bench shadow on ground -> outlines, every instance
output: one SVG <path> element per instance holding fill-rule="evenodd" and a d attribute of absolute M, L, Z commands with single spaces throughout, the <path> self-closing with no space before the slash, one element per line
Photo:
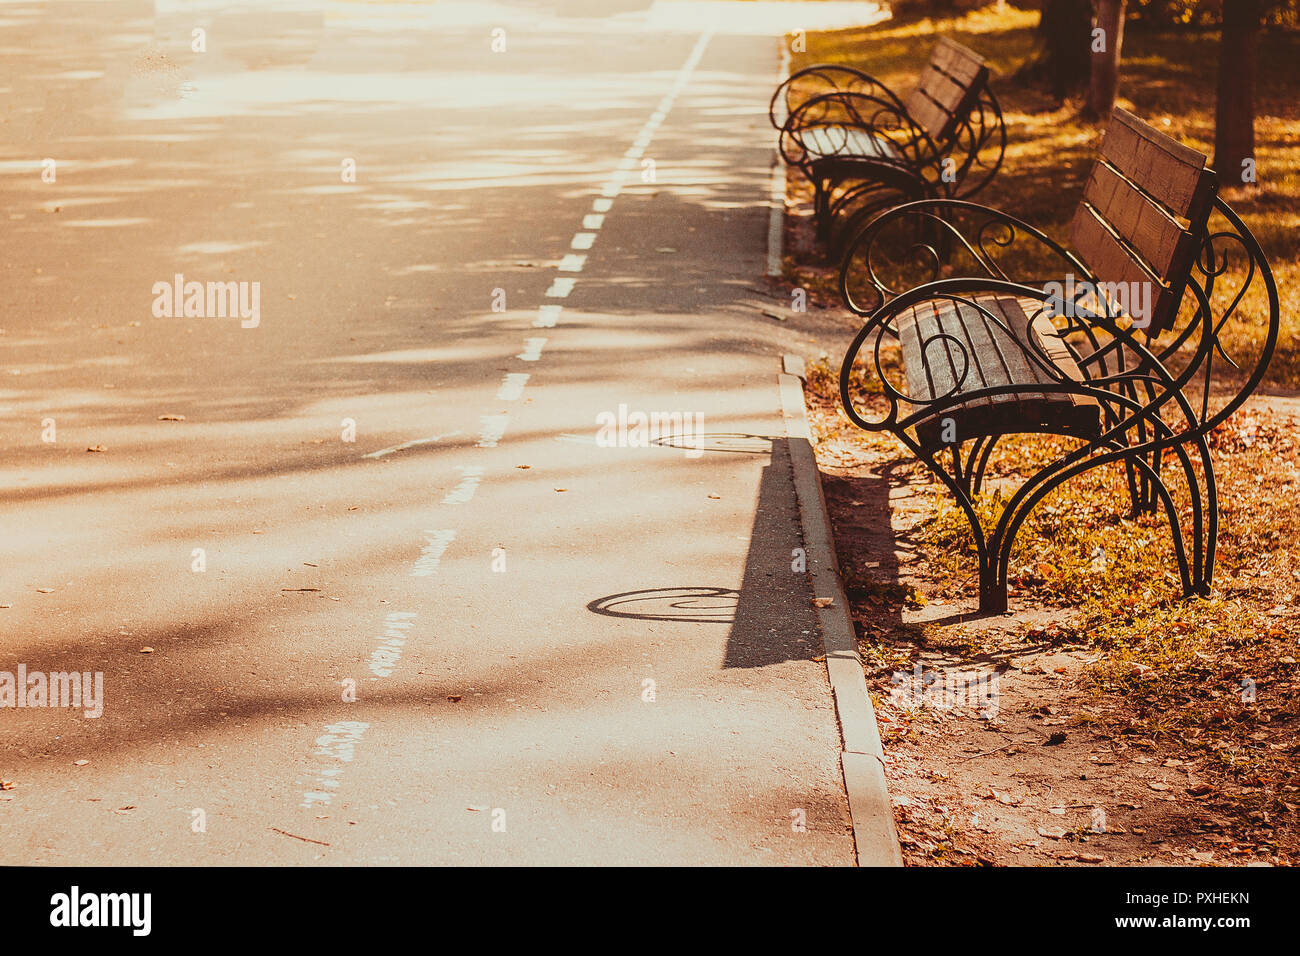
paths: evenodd
<path fill-rule="evenodd" d="M 822 654 L 811 590 L 805 571 L 796 570 L 797 550 L 804 546 L 787 439 L 738 433 L 701 436 L 696 443 L 710 451 L 772 455 L 762 470 L 741 585 L 738 589 L 714 582 L 662 585 L 608 595 L 588 602 L 587 609 L 601 615 L 647 621 L 667 621 L 729 627 L 722 668 L 754 668 L 798 660 L 811 660 Z"/>

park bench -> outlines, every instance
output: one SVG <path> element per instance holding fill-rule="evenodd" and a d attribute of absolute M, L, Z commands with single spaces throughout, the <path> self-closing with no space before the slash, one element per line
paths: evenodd
<path fill-rule="evenodd" d="M 820 64 L 801 69 L 785 80 L 773 94 L 769 111 L 771 122 L 780 132 L 779 149 L 786 162 L 798 168 L 814 187 L 814 209 L 818 238 L 836 248 L 840 236 L 850 235 L 879 211 L 907 201 L 929 198 L 968 198 L 987 185 L 1000 167 L 1006 144 L 1006 130 L 998 103 L 988 85 L 989 69 L 979 55 L 946 37 L 940 39 L 912 91 L 900 98 L 879 80 L 851 66 Z"/>
<path fill-rule="evenodd" d="M 1207 435 L 1243 403 L 1262 379 L 1279 334 L 1279 302 L 1273 275 L 1256 238 L 1219 196 L 1216 175 L 1202 155 L 1116 108 L 1068 231 L 1073 252 L 1021 220 L 973 202 L 942 199 L 913 202 L 885 212 L 856 235 L 841 266 L 840 287 L 848 308 L 867 319 L 845 356 L 839 384 L 846 414 L 861 428 L 892 432 L 950 491 L 970 522 L 979 558 L 980 611 L 1005 612 L 1010 556 L 1016 533 L 1033 508 L 1062 483 L 1092 468 L 1122 462 L 1134 512 L 1167 513 L 1184 595 L 1210 593 L 1218 528 L 1217 492 Z M 993 447 L 1005 434 L 1057 433 L 1077 440 L 1009 495 L 990 528 L 982 527 L 975 503 Z M 1168 488 L 1175 478 L 1184 481 L 1190 497 L 1190 565 L 1180 513 Z M 1222 335 L 1232 321 L 1251 334 Z"/>

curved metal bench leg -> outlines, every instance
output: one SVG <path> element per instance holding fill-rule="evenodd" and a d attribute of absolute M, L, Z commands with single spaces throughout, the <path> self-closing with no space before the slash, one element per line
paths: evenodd
<path fill-rule="evenodd" d="M 966 517 L 972 533 L 979 561 L 980 595 L 979 610 L 981 614 L 1004 614 L 1007 609 L 1006 576 L 1005 563 L 1000 563 L 997 550 L 991 546 L 980 523 L 972 500 L 964 487 L 971 479 L 969 465 L 962 467 L 960 453 L 955 446 L 952 451 L 954 463 L 953 474 L 944 469 L 932 455 L 926 453 L 905 434 L 895 433 L 949 490 Z M 978 446 L 971 455 L 973 461 Z M 988 459 L 985 452 L 984 463 Z"/>
<path fill-rule="evenodd" d="M 979 613 L 987 615 L 998 615 L 1008 613 L 1008 587 L 1006 562 L 991 559 L 989 563 L 981 562 L 980 581 Z"/>
<path fill-rule="evenodd" d="M 831 220 L 830 207 L 831 193 L 835 184 L 827 178 L 819 175 L 810 176 L 814 187 L 814 218 L 816 230 L 815 234 L 816 240 L 820 243 L 825 243 L 830 235 Z"/>
<path fill-rule="evenodd" d="M 1196 557 L 1192 583 L 1194 592 L 1203 597 L 1208 597 L 1212 592 L 1212 584 L 1217 545 L 1218 522 L 1217 487 L 1212 458 L 1204 435 L 1199 435 L 1196 442 L 1204 473 L 1204 488 L 1199 483 L 1190 489 L 1196 503 L 1201 505 L 1204 513 L 1204 523 L 1198 522 L 1195 537 Z M 1189 462 L 1185 469 L 1189 475 L 1189 484 L 1195 478 Z"/>

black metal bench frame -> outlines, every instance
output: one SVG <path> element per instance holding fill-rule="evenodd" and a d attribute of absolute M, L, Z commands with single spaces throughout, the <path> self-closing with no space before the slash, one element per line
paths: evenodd
<path fill-rule="evenodd" d="M 875 219 L 857 236 L 843 262 L 839 283 L 846 305 L 867 320 L 847 352 L 840 373 L 841 398 L 849 419 L 866 430 L 891 432 L 947 487 L 970 522 L 979 559 L 981 613 L 1006 612 L 1009 558 L 1018 531 L 1032 510 L 1055 488 L 1088 470 L 1117 462 L 1124 463 L 1134 513 L 1166 511 L 1184 595 L 1210 594 L 1218 530 L 1218 494 L 1207 436 L 1248 398 L 1263 378 L 1279 334 L 1279 299 L 1271 269 L 1255 237 L 1218 194 L 1217 178 L 1203 157 L 1117 108 L 1070 231 L 1079 255 L 1013 216 L 969 201 L 925 200 L 899 206 Z M 1006 434 L 1034 431 L 1073 435 L 1082 442 L 1028 479 L 1009 497 L 993 529 L 983 529 L 975 505 L 993 447 Z M 1046 290 L 1044 277 L 1026 277 L 1007 264 L 1027 242 L 1056 264 L 1050 282 L 1072 272 L 1078 283 L 1099 283 L 1141 273 L 1143 249 L 1161 266 L 1147 275 L 1156 282 L 1153 313 L 1141 329 L 1102 296 L 1064 303 Z M 968 331 L 973 319 L 1033 368 L 1032 384 L 973 382 L 980 356 Z M 1249 294 L 1252 307 L 1268 308 L 1267 331 L 1255 354 L 1229 357 L 1220 334 Z M 908 383 L 930 383 L 931 388 L 892 382 L 882 361 L 881 346 L 900 341 L 900 332 L 911 336 L 914 362 L 919 354 L 926 377 L 907 367 Z M 889 411 L 879 419 L 854 404 L 851 375 L 865 346 L 867 371 L 880 385 Z M 1169 456 L 1191 493 L 1191 563 L 1179 516 L 1161 468 Z M 1042 409 L 1056 403 L 1096 403 L 1098 416 L 1094 431 L 1070 430 Z M 911 267 L 923 266 L 931 280 L 905 288 L 890 288 L 888 270 L 912 253 Z M 1009 328 L 1006 308 L 989 304 L 999 294 L 1020 303 L 1025 327 Z M 919 308 L 951 312 L 949 327 L 922 331 Z M 1226 392 L 1216 374 L 1216 356 L 1238 370 Z M 938 366 L 949 370 L 947 387 L 935 391 L 930 373 Z M 955 432 L 948 443 L 935 439 L 936 420 Z M 1032 329 L 1046 317 L 1055 331 L 1046 340 Z M 1226 279 L 1229 264 L 1241 265 L 1239 287 Z M 1186 211 L 1173 230 L 1159 214 Z M 1001 399 L 1004 406 L 994 415 L 978 406 Z M 1027 390 L 1037 397 L 1029 412 L 1020 406 Z M 1210 304 L 1217 296 L 1227 303 L 1217 314 Z M 911 245 L 900 247 L 899 232 L 910 237 Z"/>
<path fill-rule="evenodd" d="M 901 98 L 876 78 L 851 66 L 828 64 L 809 66 L 794 73 L 774 90 L 769 109 L 770 122 L 780 133 L 779 148 L 785 162 L 798 168 L 813 185 L 818 239 L 837 247 L 839 237 L 850 236 L 876 213 L 904 202 L 930 198 L 969 198 L 988 185 L 1001 166 L 1008 138 L 999 104 L 988 84 L 989 69 L 977 54 L 946 38 L 940 39 L 914 90 Z M 872 156 L 861 147 L 872 143 Z"/>

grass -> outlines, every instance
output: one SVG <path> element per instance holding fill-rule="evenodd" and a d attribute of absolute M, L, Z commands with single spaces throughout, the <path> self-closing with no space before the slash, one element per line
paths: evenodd
<path fill-rule="evenodd" d="M 857 65 L 899 91 L 908 89 L 939 33 L 981 52 L 996 70 L 994 88 L 1008 125 L 1008 150 L 999 176 L 975 199 L 1025 220 L 1062 242 L 1099 144 L 1102 129 L 1078 119 L 1079 103 L 1056 104 L 1046 93 L 1018 85 L 1009 78 L 1035 53 L 1037 12 L 988 8 L 950 19 L 922 18 L 808 36 L 806 52 L 794 54 L 793 69 L 819 61 Z M 1259 241 L 1273 269 L 1281 300 L 1280 338 L 1263 386 L 1285 392 L 1300 389 L 1300 146 L 1300 57 L 1295 56 L 1296 34 L 1267 33 L 1259 47 L 1256 132 L 1258 188 L 1225 189 L 1224 196 Z M 1125 35 L 1119 104 L 1208 156 L 1213 152 L 1218 34 L 1185 28 L 1168 32 L 1131 29 Z M 1265 311 L 1258 300 L 1245 302 L 1241 317 L 1224 328 L 1225 345 L 1230 354 L 1249 354 L 1262 341 Z M 804 284 L 820 281 L 812 272 L 794 270 L 795 278 Z M 1227 302 L 1220 293 L 1216 306 Z"/>

